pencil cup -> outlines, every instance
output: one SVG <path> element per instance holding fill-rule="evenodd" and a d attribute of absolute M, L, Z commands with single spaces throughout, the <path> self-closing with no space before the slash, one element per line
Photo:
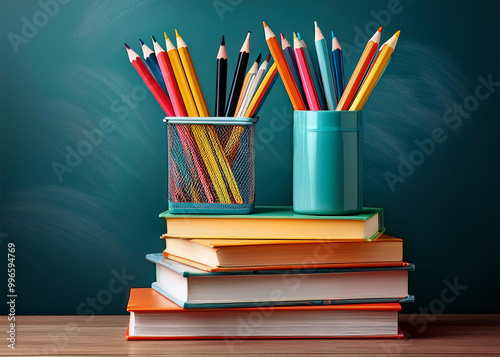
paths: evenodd
<path fill-rule="evenodd" d="M 171 117 L 163 119 L 167 124 L 168 156 L 168 195 L 169 211 L 174 214 L 178 213 L 217 214 L 247 214 L 252 212 L 254 207 L 255 178 L 254 129 L 257 118 L 191 117 Z"/>
<path fill-rule="evenodd" d="M 360 213 L 362 209 L 363 177 L 363 150 L 362 111 L 294 111 L 293 144 L 293 209 L 296 213 L 318 215 L 343 215 Z"/>

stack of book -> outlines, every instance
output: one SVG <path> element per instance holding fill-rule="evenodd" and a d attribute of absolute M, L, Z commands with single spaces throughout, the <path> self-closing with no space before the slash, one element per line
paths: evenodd
<path fill-rule="evenodd" d="M 167 247 L 162 253 L 150 254 L 145 257 L 156 265 L 156 279 L 151 288 L 132 289 L 127 309 L 131 313 L 126 339 L 147 339 L 216 338 L 229 339 L 262 338 L 403 337 L 398 327 L 398 313 L 401 309 L 401 303 L 413 301 L 413 296 L 408 295 L 408 272 L 415 267 L 402 261 L 403 251 L 402 240 L 384 235 L 383 210 L 375 208 L 365 208 L 361 214 L 349 216 L 312 216 L 293 213 L 291 207 L 257 207 L 251 215 L 182 215 L 165 212 L 159 216 L 166 219 L 168 233 L 163 235 Z"/>

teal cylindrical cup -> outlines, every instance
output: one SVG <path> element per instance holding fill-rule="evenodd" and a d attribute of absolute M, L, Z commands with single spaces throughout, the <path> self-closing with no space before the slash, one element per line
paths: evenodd
<path fill-rule="evenodd" d="M 363 201 L 363 146 L 362 111 L 295 111 L 293 127 L 293 209 L 296 213 L 318 215 L 344 215 L 361 213 Z"/>

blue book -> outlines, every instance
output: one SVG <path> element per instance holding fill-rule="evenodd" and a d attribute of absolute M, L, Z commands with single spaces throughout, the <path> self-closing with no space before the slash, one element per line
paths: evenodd
<path fill-rule="evenodd" d="M 414 264 L 398 267 L 346 268 L 240 271 L 207 272 L 163 257 L 161 253 L 147 254 L 146 259 L 156 264 L 157 281 L 152 284 L 152 288 L 184 309 L 281 306 L 368 303 L 413 302 L 413 296 L 408 296 L 408 271 L 414 270 Z"/>

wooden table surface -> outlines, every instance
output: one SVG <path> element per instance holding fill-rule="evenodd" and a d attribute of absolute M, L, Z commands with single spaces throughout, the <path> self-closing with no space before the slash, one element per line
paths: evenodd
<path fill-rule="evenodd" d="M 2 322 L 3 337 L 0 355 L 5 356 L 161 356 L 223 356 L 240 354 L 246 356 L 298 356 L 303 355 L 326 356 L 424 356 L 428 355 L 451 356 L 461 355 L 468 356 L 500 356 L 500 315 L 419 315 L 415 316 L 400 314 L 400 325 L 407 338 L 398 340 L 384 339 L 328 339 L 270 340 L 238 340 L 234 341 L 214 340 L 126 341 L 124 336 L 129 316 L 17 316 L 16 321 L 16 350 L 7 347 L 6 333 Z"/>

